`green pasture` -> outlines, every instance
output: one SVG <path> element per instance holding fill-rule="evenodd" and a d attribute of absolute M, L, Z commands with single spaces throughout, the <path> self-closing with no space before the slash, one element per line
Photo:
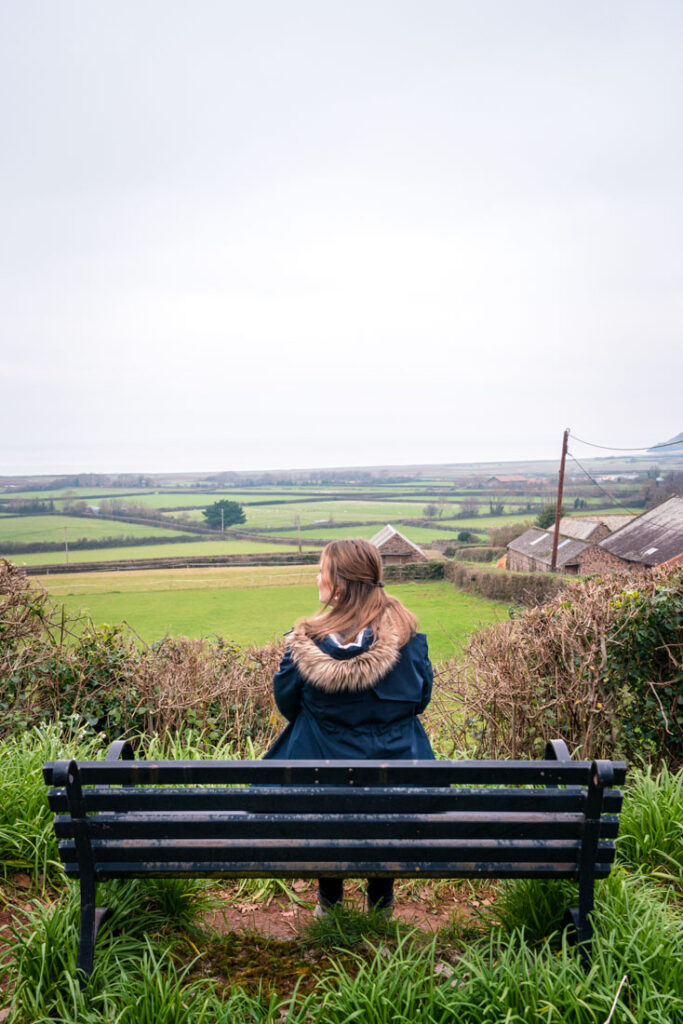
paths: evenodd
<path fill-rule="evenodd" d="M 184 535 L 182 530 L 174 531 L 149 524 L 136 524 L 103 519 L 53 515 L 39 515 L 35 516 L 18 516 L 4 519 L 0 525 L 0 552 L 3 541 L 20 542 L 63 542 L 66 527 L 68 540 L 83 538 L 94 539 L 104 537 Z"/>
<path fill-rule="evenodd" d="M 345 537 L 360 536 L 369 539 L 385 525 L 390 524 L 415 543 L 423 543 L 431 540 L 456 538 L 459 531 L 469 529 L 478 530 L 486 535 L 487 530 L 533 519 L 533 512 L 512 515 L 496 516 L 482 516 L 446 521 L 434 519 L 435 526 L 444 528 L 435 528 L 402 524 L 398 517 L 388 517 L 383 521 L 362 526 L 348 527 L 327 526 L 323 523 L 311 530 L 302 531 L 301 537 L 304 542 L 307 535 L 331 540 Z M 296 536 L 296 530 L 290 527 L 272 531 L 271 536 Z"/>
<path fill-rule="evenodd" d="M 284 553 L 297 551 L 297 544 L 270 544 L 259 541 L 237 540 L 231 540 L 147 545 L 99 549 L 81 550 L 70 552 L 69 559 L 71 563 L 130 560 L 169 557 L 193 557 L 226 554 L 261 553 Z M 20 565 L 55 565 L 64 564 L 65 556 L 64 552 L 56 552 L 13 555 L 11 560 Z"/>
<path fill-rule="evenodd" d="M 35 489 L 0 491 L 0 499 L 37 499 L 46 501 L 59 499 L 68 500 L 78 500 L 86 496 L 95 496 L 99 499 L 113 498 L 123 493 L 129 496 L 135 493 L 143 496 L 152 494 L 154 489 L 129 487 L 119 488 L 99 488 L 94 486 L 56 488 L 51 490 L 39 490 Z"/>
<path fill-rule="evenodd" d="M 400 518 L 419 517 L 424 506 L 422 502 L 386 502 L 354 501 L 346 499 L 332 502 L 309 503 L 263 506 L 245 506 L 244 510 L 247 517 L 245 528 L 287 525 L 294 523 L 298 515 L 302 525 L 311 524 L 319 520 L 328 520 L 332 517 L 336 521 L 374 521 L 384 523 Z"/>
<path fill-rule="evenodd" d="M 382 523 L 374 523 L 366 526 L 346 527 L 323 527 L 302 531 L 301 535 L 302 543 L 306 543 L 308 539 L 319 538 L 327 542 L 333 540 L 354 537 L 371 538 L 386 524 Z M 414 543 L 427 547 L 435 540 L 454 539 L 461 527 L 456 526 L 448 531 L 431 529 L 427 527 L 403 525 L 396 521 L 388 520 L 388 522 Z M 296 529 L 283 529 L 270 532 L 263 536 L 277 536 L 296 537 Z"/>
<path fill-rule="evenodd" d="M 63 603 L 69 613 L 82 612 L 98 624 L 127 622 L 148 643 L 169 635 L 201 636 L 219 634 L 242 645 L 262 645 L 280 638 L 300 617 L 316 613 L 320 609 L 314 582 L 278 585 L 278 574 L 264 566 L 262 573 L 236 570 L 226 586 L 216 587 L 217 574 L 201 570 L 188 570 L 184 580 L 175 573 L 165 586 L 158 573 L 145 579 L 143 573 L 112 574 L 111 591 L 102 590 L 106 583 L 99 574 L 88 593 L 83 577 L 69 590 L 69 581 L 62 577 L 44 578 L 40 581 L 59 603 Z M 479 626 L 499 621 L 507 616 L 507 605 L 460 592 L 446 581 L 392 585 L 387 588 L 417 615 L 422 630 L 427 633 L 433 659 L 439 660 L 459 654 L 468 633 Z M 315 577 L 315 566 L 305 573 L 293 567 L 283 567 L 282 577 Z"/>

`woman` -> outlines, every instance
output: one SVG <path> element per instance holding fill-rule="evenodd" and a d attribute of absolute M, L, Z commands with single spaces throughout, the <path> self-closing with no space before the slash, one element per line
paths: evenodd
<path fill-rule="evenodd" d="M 318 579 L 319 597 L 326 609 L 316 617 L 301 621 L 288 635 L 288 646 L 274 680 L 274 695 L 279 710 L 290 723 L 264 757 L 286 759 L 433 759 L 434 754 L 418 716 L 430 701 L 433 677 L 425 635 L 416 631 L 417 620 L 397 599 L 386 594 L 382 577 L 382 564 L 378 549 L 363 539 L 332 541 L 322 552 Z M 337 878 L 319 878 L 316 914 L 320 917 L 343 898 L 343 881 Z M 389 914 L 393 901 L 393 879 L 368 879 L 368 906 L 382 908 Z"/>

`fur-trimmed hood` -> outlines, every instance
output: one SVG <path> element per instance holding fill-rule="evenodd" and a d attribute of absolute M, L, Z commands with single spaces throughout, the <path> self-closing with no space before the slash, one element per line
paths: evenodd
<path fill-rule="evenodd" d="M 308 635 L 301 626 L 297 626 L 289 636 L 289 649 L 293 661 L 303 680 L 329 693 L 358 692 L 371 688 L 389 673 L 399 661 L 401 650 L 396 633 L 383 631 L 374 638 L 370 646 L 352 657 L 338 659 L 327 653 Z"/>

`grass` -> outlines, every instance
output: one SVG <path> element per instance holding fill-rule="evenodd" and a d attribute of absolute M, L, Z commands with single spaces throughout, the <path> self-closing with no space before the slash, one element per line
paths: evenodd
<path fill-rule="evenodd" d="M 116 573 L 109 592 L 102 592 L 104 582 L 100 575 L 92 581 L 93 590 L 86 592 L 87 579 L 71 593 L 66 592 L 71 582 L 63 577 L 48 577 L 41 580 L 70 613 L 84 612 L 98 624 L 127 621 L 145 641 L 152 642 L 166 635 L 180 634 L 191 637 L 220 634 L 240 644 L 263 644 L 279 639 L 301 617 L 315 613 L 319 607 L 314 581 L 316 569 L 312 567 L 306 575 L 310 583 L 289 586 L 263 585 L 264 578 L 277 581 L 278 575 L 271 571 L 219 576 L 217 571 L 187 570 L 183 581 L 176 572 L 167 580 L 158 573 Z M 458 591 L 447 581 L 390 585 L 388 592 L 394 594 L 418 616 L 421 628 L 428 636 L 432 660 L 437 661 L 458 654 L 468 633 L 478 625 L 498 621 L 507 616 L 507 605 Z M 294 567 L 281 567 L 289 577 L 298 575 Z M 251 579 L 250 585 L 235 586 L 233 581 Z M 223 578 L 228 584 L 219 589 L 216 581 Z"/>
<path fill-rule="evenodd" d="M 55 844 L 40 771 L 41 761 L 59 756 L 102 757 L 96 739 L 63 738 L 56 726 L 0 741 L 0 857 L 11 866 L 22 865 L 35 881 L 32 895 L 18 903 L 11 885 L 0 890 L 14 917 L 0 964 L 0 987 L 12 1008 L 10 1024 L 344 1024 L 530 1024 L 604 1024 L 613 1011 L 612 1024 L 680 1024 L 683 1020 L 683 917 L 675 889 L 661 877 L 649 852 L 679 834 L 682 775 L 633 770 L 627 790 L 617 864 L 608 879 L 597 884 L 594 921 L 596 932 L 591 970 L 585 975 L 575 952 L 558 931 L 558 914 L 566 894 L 545 882 L 503 884 L 477 934 L 451 926 L 430 937 L 397 921 L 374 920 L 349 908 L 312 924 L 289 943 L 271 941 L 258 934 L 214 933 L 202 916 L 218 895 L 212 885 L 194 880 L 154 880 L 107 883 L 101 896 L 115 911 L 98 940 L 95 974 L 84 992 L 75 980 L 78 905 L 76 885 L 66 884 L 55 860 Z M 164 749 L 156 739 L 148 743 L 147 757 L 234 756 L 228 741 L 207 752 L 198 736 L 189 733 Z M 680 880 L 683 869 L 679 845 L 666 866 Z M 263 881 L 245 881 L 245 899 L 249 887 L 264 886 Z"/>
<path fill-rule="evenodd" d="M 79 538 L 94 539 L 104 537 L 133 536 L 165 536 L 182 534 L 182 530 L 175 531 L 149 524 L 122 523 L 110 520 L 57 515 L 40 515 L 4 518 L 0 527 L 0 551 L 4 541 L 33 543 L 38 542 L 64 542 L 64 530 L 67 529 L 67 539 L 73 541 Z M 84 551 L 73 554 L 84 554 Z"/>
<path fill-rule="evenodd" d="M 70 551 L 70 563 L 133 560 L 167 557 L 177 558 L 250 553 L 284 553 L 297 551 L 297 544 L 269 544 L 267 540 L 251 541 L 235 539 L 181 543 L 145 545 L 130 547 L 108 548 Z M 12 556 L 11 560 L 20 565 L 64 565 L 66 555 L 61 551 L 57 552 L 26 554 Z"/>
<path fill-rule="evenodd" d="M 328 542 L 335 539 L 351 537 L 362 537 L 366 539 L 372 538 L 381 528 L 382 524 L 374 523 L 366 526 L 348 527 L 337 527 L 321 526 L 311 530 L 302 531 L 301 536 L 303 543 L 309 537 L 318 539 Z M 388 518 L 387 521 L 412 541 L 424 547 L 429 547 L 430 542 L 437 540 L 455 539 L 461 527 L 456 524 L 448 524 L 448 531 L 421 526 L 403 525 Z M 279 536 L 296 536 L 296 531 L 290 528 L 274 531 L 268 535 Z"/>
<path fill-rule="evenodd" d="M 394 502 L 377 502 L 358 500 L 341 499 L 333 502 L 308 502 L 262 506 L 245 506 L 246 520 L 245 528 L 295 524 L 295 517 L 299 516 L 302 525 L 311 524 L 318 520 L 327 520 L 332 516 L 337 521 L 375 521 L 382 524 L 401 518 L 415 518 L 421 515 L 424 504 L 420 499 L 413 502 L 398 501 Z"/>

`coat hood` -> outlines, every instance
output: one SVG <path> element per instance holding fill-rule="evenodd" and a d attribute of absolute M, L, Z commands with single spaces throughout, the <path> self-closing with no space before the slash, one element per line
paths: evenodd
<path fill-rule="evenodd" d="M 389 673 L 398 663 L 401 652 L 398 636 L 392 631 L 381 631 L 367 648 L 363 646 L 358 653 L 350 657 L 336 658 L 322 649 L 316 641 L 307 635 L 302 626 L 297 626 L 289 636 L 289 647 L 292 659 L 301 676 L 306 682 L 329 693 L 358 692 L 371 688 Z"/>

